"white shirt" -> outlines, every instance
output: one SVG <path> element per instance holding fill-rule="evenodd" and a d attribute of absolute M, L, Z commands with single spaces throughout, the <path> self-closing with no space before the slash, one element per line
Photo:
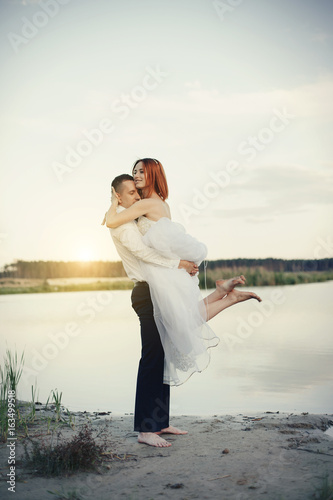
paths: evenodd
<path fill-rule="evenodd" d="M 145 245 L 142 240 L 142 236 L 135 221 L 131 221 L 116 228 L 110 228 L 110 233 L 118 253 L 123 263 L 125 271 L 130 279 L 135 282 L 144 281 L 144 279 L 140 264 L 140 260 L 154 265 L 170 268 L 178 268 L 180 259 L 168 259 L 162 256 L 155 250 Z M 125 208 L 120 206 L 116 211 L 121 211 Z"/>

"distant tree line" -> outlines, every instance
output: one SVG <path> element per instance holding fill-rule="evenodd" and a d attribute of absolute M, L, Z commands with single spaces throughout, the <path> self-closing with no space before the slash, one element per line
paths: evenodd
<path fill-rule="evenodd" d="M 302 260 L 298 259 L 290 260 L 267 258 L 269 259 L 240 259 L 220 260 L 208 262 L 206 273 L 200 272 L 199 277 L 201 287 L 214 288 L 216 280 L 222 277 L 228 279 L 234 276 L 242 274 L 246 277 L 246 286 L 275 286 L 300 284 L 329 281 L 327 280 L 333 280 L 333 259 L 307 260 Z"/>
<path fill-rule="evenodd" d="M 231 269 L 248 268 L 259 267 L 268 271 L 279 272 L 319 272 L 333 270 L 333 258 L 317 259 L 296 259 L 288 260 L 272 258 L 258 259 L 237 258 L 237 259 L 218 260 L 210 261 L 208 263 L 208 269 L 213 270 L 217 268 L 227 268 Z"/>
<path fill-rule="evenodd" d="M 25 279 L 45 279 L 60 278 L 83 277 L 125 277 L 126 273 L 121 262 L 94 261 L 90 262 L 36 261 L 30 261 L 18 260 L 13 263 L 5 265 L 0 273 L 1 278 L 9 277 Z M 296 259 L 288 260 L 271 258 L 261 259 L 250 259 L 241 258 L 237 259 L 217 260 L 207 262 L 207 271 L 215 272 L 219 269 L 229 269 L 230 271 L 242 269 L 251 269 L 255 268 L 276 273 L 300 273 L 325 272 L 333 270 L 333 258 L 307 260 Z M 203 264 L 200 269 L 203 270 Z"/>
<path fill-rule="evenodd" d="M 100 261 L 84 262 L 80 261 L 76 262 L 50 261 L 28 261 L 18 260 L 13 263 L 5 266 L 0 274 L 1 278 L 8 277 L 26 279 L 42 279 L 63 278 L 86 277 L 125 277 L 126 273 L 121 262 L 110 262 Z"/>

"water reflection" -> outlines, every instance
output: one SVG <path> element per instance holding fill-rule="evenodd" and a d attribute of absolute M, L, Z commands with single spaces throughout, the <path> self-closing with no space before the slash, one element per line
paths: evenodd
<path fill-rule="evenodd" d="M 261 288 L 258 292 L 267 304 L 272 303 L 274 307 L 266 308 L 265 315 L 259 304 L 252 301 L 231 308 L 212 320 L 211 325 L 221 339 L 220 345 L 211 351 L 211 365 L 201 374 L 195 374 L 185 385 L 172 389 L 172 408 L 174 413 L 212 414 L 240 411 L 273 410 L 333 413 L 333 338 L 331 332 L 331 302 L 333 282 L 328 283 L 276 288 Z M 19 398 L 30 399 L 31 386 L 37 380 L 40 400 L 45 401 L 51 390 L 57 388 L 63 392 L 64 403 L 72 409 L 93 410 L 111 410 L 117 412 L 133 412 L 136 374 L 140 350 L 139 325 L 136 315 L 130 307 L 130 291 L 111 292 L 90 292 L 0 296 L 1 332 L 1 354 L 7 346 L 20 352 L 25 349 L 26 367 Z M 273 293 L 280 292 L 280 301 L 277 305 L 272 302 Z"/>

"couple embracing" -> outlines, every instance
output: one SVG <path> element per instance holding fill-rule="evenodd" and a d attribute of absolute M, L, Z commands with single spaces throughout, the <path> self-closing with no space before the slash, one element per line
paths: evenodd
<path fill-rule="evenodd" d="M 198 276 L 199 266 L 207 254 L 206 246 L 186 233 L 182 225 L 171 221 L 170 209 L 166 201 L 168 197 L 168 185 L 162 164 L 157 159 L 145 158 L 136 161 L 132 170 L 132 175 L 124 174 L 116 177 L 112 183 L 112 201 L 103 221 L 110 230 L 112 238 L 129 278 L 135 282 L 131 297 L 132 305 L 140 320 L 142 348 L 137 380 L 134 420 L 134 430 L 139 432 L 138 441 L 155 447 L 167 447 L 172 445 L 162 437 L 163 434 L 188 434 L 170 425 L 169 420 L 170 385 L 181 385 L 195 372 L 200 372 L 208 366 L 210 357 L 209 349 L 220 341 L 208 324 L 209 320 L 230 306 L 251 299 L 262 300 L 255 293 L 236 290 L 234 286 L 245 283 L 244 275 L 227 280 L 218 280 L 214 291 L 203 300 L 200 292 Z"/>

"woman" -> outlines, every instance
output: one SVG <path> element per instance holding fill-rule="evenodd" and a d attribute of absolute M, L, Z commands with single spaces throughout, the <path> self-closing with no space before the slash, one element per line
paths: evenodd
<path fill-rule="evenodd" d="M 236 303 L 253 298 L 261 300 L 257 295 L 251 292 L 241 292 L 234 290 L 235 285 L 245 283 L 244 276 L 216 282 L 216 290 L 203 300 L 200 293 L 198 276 L 192 277 L 182 269 L 167 269 L 142 262 L 142 270 L 150 289 L 154 310 L 154 316 L 165 352 L 164 383 L 171 385 L 180 385 L 195 371 L 202 371 L 209 363 L 209 348 L 217 345 L 219 340 L 206 322 L 226 308 Z M 167 182 L 163 166 L 155 159 L 145 158 L 135 162 L 132 172 L 135 184 L 142 199 L 129 208 L 117 214 L 118 196 L 113 192 L 111 207 L 106 214 L 106 226 L 113 228 L 138 218 L 138 227 L 143 236 L 144 243 L 170 258 L 179 258 L 200 264 L 208 254 L 206 246 L 186 233 L 182 226 L 171 221 L 170 209 L 166 201 L 168 194 Z"/>

